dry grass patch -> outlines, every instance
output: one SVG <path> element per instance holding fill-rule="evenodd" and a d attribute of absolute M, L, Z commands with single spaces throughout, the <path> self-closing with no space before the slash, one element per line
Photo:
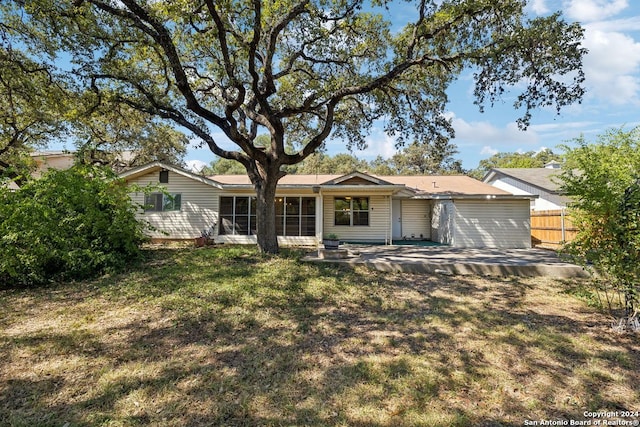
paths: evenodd
<path fill-rule="evenodd" d="M 151 425 L 453 426 L 522 426 L 525 419 L 581 419 L 585 410 L 640 410 L 640 347 L 636 336 L 611 333 L 602 314 L 566 293 L 567 283 L 547 279 L 452 277 L 389 274 L 301 263 L 297 255 L 264 258 L 251 249 L 231 247 L 195 250 L 189 248 L 152 251 L 148 262 L 126 275 L 38 290 L 7 290 L 0 292 L 0 419 L 6 425 L 99 425 L 112 426 Z"/>

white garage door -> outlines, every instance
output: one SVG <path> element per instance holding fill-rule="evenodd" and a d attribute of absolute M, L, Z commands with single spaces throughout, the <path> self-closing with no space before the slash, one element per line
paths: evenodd
<path fill-rule="evenodd" d="M 530 225 L 530 205 L 529 200 L 496 200 L 478 201 L 456 200 L 455 228 L 452 245 L 458 247 L 518 248 L 531 248 Z"/>

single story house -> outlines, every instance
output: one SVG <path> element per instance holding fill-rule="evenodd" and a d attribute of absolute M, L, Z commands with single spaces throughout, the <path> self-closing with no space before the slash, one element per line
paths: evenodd
<path fill-rule="evenodd" d="M 280 243 L 286 245 L 317 245 L 327 234 L 337 234 L 342 241 L 390 243 L 400 240 L 429 240 L 456 247 L 529 248 L 531 244 L 530 233 L 530 196 L 515 195 L 466 176 L 376 176 L 359 172 L 343 175 L 287 175 L 279 181 L 276 197 L 277 230 Z M 159 239 L 191 239 L 210 229 L 216 242 L 239 243 L 256 243 L 255 190 L 246 175 L 232 175 L 202 176 L 158 161 L 123 172 L 119 175 L 131 186 L 161 186 L 165 191 L 156 190 L 146 195 L 143 191 L 132 192 L 132 200 L 146 207 L 138 215 L 157 229 L 150 237 Z"/>
<path fill-rule="evenodd" d="M 36 165 L 31 175 L 36 178 L 40 178 L 46 171 L 50 169 L 65 170 L 70 168 L 74 163 L 74 153 L 66 151 L 34 151 L 29 154 Z M 9 189 L 16 190 L 20 187 L 14 182 L 12 181 L 7 184 Z"/>
<path fill-rule="evenodd" d="M 558 180 L 558 177 L 561 172 L 560 164 L 556 162 L 550 162 L 543 168 L 495 168 L 490 170 L 483 178 L 483 182 L 509 192 L 513 194 L 526 196 L 533 195 L 539 197 L 531 199 L 531 210 L 537 211 L 560 210 L 566 207 L 570 198 L 562 194 Z"/>

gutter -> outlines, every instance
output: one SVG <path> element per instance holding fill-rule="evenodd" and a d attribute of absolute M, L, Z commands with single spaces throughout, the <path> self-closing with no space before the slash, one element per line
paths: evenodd
<path fill-rule="evenodd" d="M 439 195 L 435 194 L 430 194 L 426 195 L 418 195 L 413 197 L 413 199 L 432 200 L 534 200 L 540 197 L 537 195 L 501 195 L 479 194 L 466 195 L 450 194 Z"/>

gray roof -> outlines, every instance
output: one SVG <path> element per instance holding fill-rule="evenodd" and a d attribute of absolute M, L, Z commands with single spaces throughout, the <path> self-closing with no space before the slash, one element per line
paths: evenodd
<path fill-rule="evenodd" d="M 544 168 L 495 168 L 490 170 L 484 178 L 484 183 L 491 179 L 493 174 L 500 176 L 507 176 L 527 184 L 540 188 L 549 192 L 559 194 L 560 192 L 560 186 L 553 177 L 561 175 L 562 169 Z"/>

